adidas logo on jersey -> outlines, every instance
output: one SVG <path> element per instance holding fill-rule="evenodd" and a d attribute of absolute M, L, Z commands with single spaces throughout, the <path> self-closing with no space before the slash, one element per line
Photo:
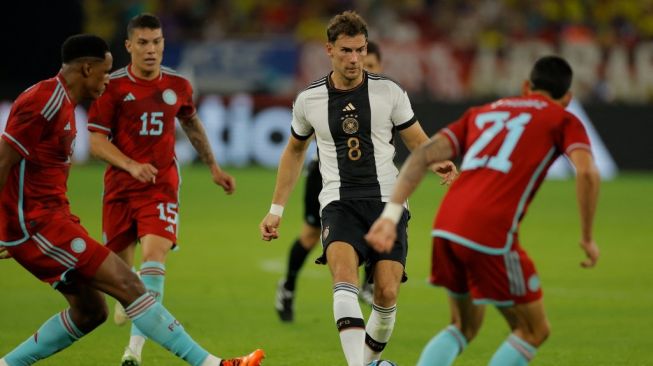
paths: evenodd
<path fill-rule="evenodd" d="M 68 121 L 65 127 L 64 126 L 64 131 L 70 131 L 71 129 L 70 121 L 69 123 Z"/>
<path fill-rule="evenodd" d="M 173 234 L 175 234 L 175 231 L 173 225 L 169 225 L 164 229 L 167 231 Z"/>
<path fill-rule="evenodd" d="M 351 111 L 355 111 L 356 109 L 352 103 L 348 103 L 348 105 L 344 108 L 341 110 L 347 112 Z"/>
<path fill-rule="evenodd" d="M 132 93 L 128 93 L 124 98 L 123 101 L 133 101 L 137 99 L 133 96 L 133 94 Z"/>

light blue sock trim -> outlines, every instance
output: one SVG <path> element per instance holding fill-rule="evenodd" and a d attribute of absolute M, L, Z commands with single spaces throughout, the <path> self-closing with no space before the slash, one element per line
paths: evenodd
<path fill-rule="evenodd" d="M 194 366 L 201 366 L 204 360 L 208 357 L 209 353 L 193 340 L 183 327 L 167 310 L 162 304 L 156 302 L 143 313 L 132 321 L 146 336 L 189 363 Z"/>
<path fill-rule="evenodd" d="M 433 337 L 425 347 L 420 356 L 417 366 L 448 366 L 452 365 L 457 356 L 461 353 L 467 344 L 467 340 L 455 326 L 450 325 Z"/>
<path fill-rule="evenodd" d="M 490 361 L 489 366 L 527 366 L 529 362 L 535 355 L 536 348 L 514 335 L 512 335 L 507 338 L 497 350 Z"/>
<path fill-rule="evenodd" d="M 80 330 L 79 329 L 74 323 L 70 315 L 70 309 L 67 309 L 60 313 L 61 315 L 60 321 L 62 322 L 62 326 L 64 326 L 64 329 L 70 329 L 70 330 L 69 334 L 73 337 L 77 339 L 81 338 L 86 334 Z"/>
<path fill-rule="evenodd" d="M 466 338 L 462 333 L 457 327 L 453 325 L 449 325 L 446 329 L 448 331 L 452 333 L 456 338 L 459 343 L 459 350 L 458 354 L 462 353 L 466 347 L 468 343 Z"/>
<path fill-rule="evenodd" d="M 533 346 L 519 337 L 513 334 L 509 335 L 509 340 L 515 341 L 515 342 L 523 347 L 532 355 L 531 358 L 536 354 L 537 348 Z"/>
<path fill-rule="evenodd" d="M 165 264 L 153 261 L 142 262 L 140 269 L 140 277 L 146 289 L 158 302 L 162 302 L 164 293 L 165 273 Z M 131 336 L 140 336 L 146 338 L 145 334 L 132 324 L 131 331 Z M 163 272 L 163 274 L 159 274 L 147 273 L 151 269 L 157 270 L 155 272 Z"/>
<path fill-rule="evenodd" d="M 154 261 L 148 261 L 142 263 L 140 268 L 141 270 L 145 268 L 156 268 L 160 269 L 165 270 L 165 264 L 163 263 L 158 262 Z"/>

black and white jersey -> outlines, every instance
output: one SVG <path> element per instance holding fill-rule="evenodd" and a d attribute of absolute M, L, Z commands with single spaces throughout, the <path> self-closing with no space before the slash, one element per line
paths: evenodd
<path fill-rule="evenodd" d="M 329 75 L 310 84 L 306 89 L 299 93 L 293 104 L 292 134 L 299 139 L 307 139 L 315 132 L 323 184 L 323 188 L 320 194 L 320 204 L 322 208 L 334 200 L 373 199 L 388 201 L 398 173 L 393 161 L 395 150 L 392 139 L 395 130 L 405 129 L 415 123 L 416 119 L 406 92 L 395 82 L 380 75 L 364 72 L 363 82 L 358 87 L 348 90 L 340 90 L 332 87 Z"/>

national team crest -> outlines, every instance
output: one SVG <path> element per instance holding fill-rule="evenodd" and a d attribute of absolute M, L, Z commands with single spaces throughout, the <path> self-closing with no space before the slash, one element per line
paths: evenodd
<path fill-rule="evenodd" d="M 342 127 L 344 132 L 351 135 L 357 132 L 358 132 L 359 127 L 359 123 L 355 118 L 351 117 L 346 117 L 342 123 Z"/>
<path fill-rule="evenodd" d="M 164 102 L 169 105 L 175 105 L 177 101 L 177 96 L 175 92 L 171 89 L 167 89 L 163 92 L 162 97 Z"/>
<path fill-rule="evenodd" d="M 84 252 L 86 248 L 86 243 L 84 239 L 78 237 L 72 240 L 70 245 L 73 252 L 78 253 L 78 254 Z"/>

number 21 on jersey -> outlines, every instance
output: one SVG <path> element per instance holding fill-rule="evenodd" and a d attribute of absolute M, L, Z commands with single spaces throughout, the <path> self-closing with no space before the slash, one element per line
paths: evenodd
<path fill-rule="evenodd" d="M 163 130 L 163 122 L 162 118 L 164 114 L 163 112 L 153 112 L 149 113 L 145 112 L 141 115 L 140 119 L 142 123 L 141 130 L 139 131 L 139 135 L 144 136 L 158 136 L 162 134 Z"/>
<path fill-rule="evenodd" d="M 483 167 L 505 173 L 509 172 L 512 166 L 512 162 L 509 159 L 517 143 L 523 134 L 525 127 L 530 121 L 532 116 L 528 113 L 521 113 L 515 117 L 509 119 L 510 112 L 499 111 L 479 114 L 476 118 L 475 123 L 478 128 L 482 129 L 488 124 L 490 124 L 474 142 L 465 155 L 461 167 L 461 171 L 477 169 Z M 480 152 L 501 133 L 505 128 L 508 131 L 498 152 L 493 156 L 484 155 L 479 157 Z"/>

